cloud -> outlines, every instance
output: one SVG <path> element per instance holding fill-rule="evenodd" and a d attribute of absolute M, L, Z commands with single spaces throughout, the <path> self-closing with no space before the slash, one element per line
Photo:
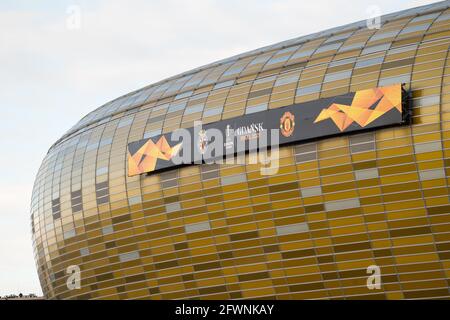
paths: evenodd
<path fill-rule="evenodd" d="M 23 211 L 30 201 L 31 193 L 30 189 L 28 185 L 0 184 L 1 223 L 0 260 L 0 295 L 4 295 L 14 293 L 39 293 L 40 289 L 34 264 L 31 238 L 29 214 Z"/>

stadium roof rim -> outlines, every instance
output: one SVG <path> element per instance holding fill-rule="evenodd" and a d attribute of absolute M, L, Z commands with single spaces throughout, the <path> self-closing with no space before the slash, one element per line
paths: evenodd
<path fill-rule="evenodd" d="M 366 26 L 366 20 L 361 20 L 356 22 L 341 26 L 335 27 L 319 32 L 290 39 L 242 53 L 234 56 L 216 61 L 164 79 L 128 93 L 120 96 L 106 103 L 90 112 L 86 115 L 74 126 L 70 129 L 50 147 L 49 151 L 72 134 L 86 127 L 103 119 L 119 113 L 139 107 L 143 104 L 151 102 L 146 100 L 144 103 L 136 105 L 127 109 L 123 109 L 106 114 L 101 118 L 92 120 L 79 127 L 81 121 L 91 114 L 97 111 L 103 107 L 118 100 L 159 85 L 166 83 L 175 79 L 182 78 L 201 71 L 252 56 L 305 43 L 313 39 L 324 37 L 328 37 L 338 33 L 360 29 Z M 450 0 L 447 0 L 439 2 L 425 5 L 387 14 L 380 16 L 382 25 L 392 19 L 411 16 L 420 16 L 448 8 L 450 7 Z M 184 91 L 176 91 L 173 95 L 179 94 Z M 171 97 L 167 95 L 164 99 Z"/>

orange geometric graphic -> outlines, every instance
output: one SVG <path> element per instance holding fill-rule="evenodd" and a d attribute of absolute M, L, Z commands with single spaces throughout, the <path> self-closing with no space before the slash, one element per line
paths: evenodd
<path fill-rule="evenodd" d="M 342 132 L 354 122 L 358 123 L 363 128 L 395 107 L 401 114 L 402 110 L 402 92 L 401 83 L 389 86 L 376 88 L 372 89 L 362 90 L 356 92 L 351 105 L 346 105 L 334 103 L 330 105 L 327 109 L 323 109 L 314 122 L 315 123 L 331 118 L 338 128 Z"/>
<path fill-rule="evenodd" d="M 155 170 L 156 166 L 157 160 L 160 159 L 168 161 L 169 160 L 178 153 L 181 148 L 182 143 L 180 143 L 171 148 L 165 137 L 163 136 L 155 143 L 150 139 L 136 152 L 132 155 L 128 150 L 128 175 L 131 176 L 137 175 L 145 172 L 149 172 Z"/>

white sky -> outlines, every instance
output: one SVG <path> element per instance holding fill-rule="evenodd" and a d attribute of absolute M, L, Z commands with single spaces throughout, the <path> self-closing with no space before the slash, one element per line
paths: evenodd
<path fill-rule="evenodd" d="M 0 0 L 0 148 L 2 152 L 0 161 L 0 295 L 15 293 L 41 293 L 34 262 L 32 249 L 29 206 L 34 179 L 42 159 L 50 146 L 67 130 L 86 114 L 106 102 L 123 94 L 168 77 L 211 62 L 263 46 L 367 18 L 367 7 L 377 5 L 384 14 L 437 1 L 377 0 L 313 0 L 281 0 L 277 1 L 259 0 L 194 0 L 170 0 L 46 1 Z M 67 29 L 68 8 L 76 4 L 81 10 L 81 29 Z"/>

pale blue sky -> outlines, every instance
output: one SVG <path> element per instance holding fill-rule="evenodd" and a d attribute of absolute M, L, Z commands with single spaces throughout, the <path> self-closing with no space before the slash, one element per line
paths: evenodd
<path fill-rule="evenodd" d="M 168 0 L 48 1 L 0 0 L 0 106 L 2 115 L 0 129 L 0 177 L 0 295 L 11 293 L 41 293 L 33 257 L 29 216 L 29 206 L 33 182 L 41 161 L 50 146 L 84 115 L 113 98 L 162 79 L 229 56 L 284 40 L 368 18 L 366 11 L 371 4 L 379 6 L 383 14 L 397 11 L 437 1 L 380 0 L 314 1 L 286 0 L 230 0 L 215 1 L 199 0 Z M 67 7 L 77 4 L 81 10 L 81 28 L 74 30 L 67 28 Z"/>

